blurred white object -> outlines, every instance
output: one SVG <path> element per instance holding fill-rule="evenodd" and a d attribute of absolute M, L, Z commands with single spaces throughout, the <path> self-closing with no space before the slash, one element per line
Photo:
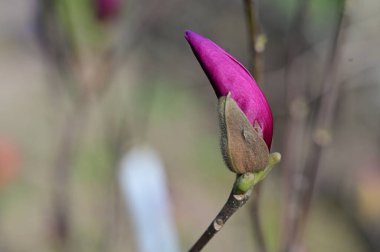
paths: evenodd
<path fill-rule="evenodd" d="M 128 153 L 124 157 L 121 162 L 120 173 L 120 181 L 123 194 L 126 204 L 130 211 L 133 222 L 136 232 L 136 237 L 138 241 L 139 250 L 142 252 L 155 252 L 159 251 L 168 252 L 175 252 L 179 251 L 178 240 L 171 216 L 170 208 L 171 204 L 169 199 L 164 168 L 163 164 L 157 153 L 152 148 L 146 147 L 135 147 Z"/>

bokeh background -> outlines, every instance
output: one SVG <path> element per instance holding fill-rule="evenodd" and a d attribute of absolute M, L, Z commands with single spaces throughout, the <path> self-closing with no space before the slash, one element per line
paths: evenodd
<path fill-rule="evenodd" d="M 93 0 L 1 0 L 0 5 L 0 251 L 143 251 L 137 225 L 133 199 L 120 189 L 120 160 L 133 149 L 144 146 L 154 149 L 164 167 L 166 197 L 165 205 L 173 219 L 172 232 L 181 252 L 187 250 L 205 229 L 227 198 L 235 176 L 224 166 L 219 149 L 219 131 L 216 111 L 217 101 L 212 88 L 183 37 L 184 30 L 191 29 L 212 39 L 250 68 L 252 63 L 243 1 L 125 0 L 116 1 L 120 6 L 102 13 Z M 264 53 L 261 86 L 268 99 L 274 114 L 274 140 L 272 151 L 282 152 L 283 159 L 261 186 L 259 212 L 268 251 L 380 251 L 380 2 L 376 0 L 268 0 L 258 2 L 255 10 L 267 41 Z M 251 219 L 250 202 L 230 219 L 226 225 L 207 246 L 205 251 L 259 251 Z M 149 210 L 150 182 L 142 176 L 137 193 Z M 149 215 L 152 219 L 160 218 L 158 209 L 150 208 Z M 294 246 L 285 250 L 284 243 L 295 239 Z"/>

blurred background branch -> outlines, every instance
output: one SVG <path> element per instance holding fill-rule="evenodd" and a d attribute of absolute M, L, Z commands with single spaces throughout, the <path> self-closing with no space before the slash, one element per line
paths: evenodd
<path fill-rule="evenodd" d="M 338 60 L 340 53 L 336 49 L 342 47 L 342 22 L 344 14 L 344 9 L 345 1 L 342 0 L 337 8 L 336 28 L 333 32 L 330 44 L 330 48 L 328 52 L 322 79 L 321 91 L 322 95 L 319 103 L 316 103 L 311 109 L 311 116 L 309 123 L 312 130 L 312 138 L 311 147 L 308 151 L 304 168 L 297 172 L 295 176 L 289 180 L 290 184 L 289 194 L 290 200 L 288 207 L 288 214 L 292 217 L 287 217 L 284 231 L 286 237 L 283 251 L 296 251 L 300 248 L 303 248 L 302 241 L 309 210 L 318 170 L 322 156 L 322 148 L 330 144 L 331 140 L 331 126 L 334 116 L 339 93 L 339 88 L 335 77 L 337 69 Z"/>
<path fill-rule="evenodd" d="M 243 0 L 244 5 L 245 19 L 247 29 L 248 45 L 250 55 L 249 59 L 250 63 L 250 70 L 258 85 L 263 85 L 264 57 L 264 53 L 266 42 L 266 37 L 262 31 L 263 30 L 259 19 L 259 11 L 258 0 Z M 250 216 L 254 232 L 254 238 L 257 243 L 258 250 L 262 252 L 266 252 L 267 248 L 263 231 L 260 214 L 260 196 L 261 184 L 259 184 L 253 189 L 252 198 L 253 198 L 250 202 Z"/>

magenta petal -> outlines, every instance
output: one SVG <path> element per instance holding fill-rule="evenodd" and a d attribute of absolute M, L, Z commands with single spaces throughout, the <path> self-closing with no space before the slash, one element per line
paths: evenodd
<path fill-rule="evenodd" d="M 256 121 L 261 128 L 263 134 L 263 138 L 270 150 L 272 140 L 273 130 L 273 119 L 271 110 L 267 101 L 264 95 L 247 69 L 231 55 L 212 41 L 192 31 L 185 31 L 185 37 L 191 47 L 195 55 L 211 83 L 218 98 L 222 96 L 226 96 L 229 92 L 240 108 L 245 114 L 252 125 L 254 126 Z"/>
<path fill-rule="evenodd" d="M 97 15 L 100 20 L 105 20 L 110 19 L 116 17 L 121 7 L 121 0 L 95 0 L 97 11 Z"/>

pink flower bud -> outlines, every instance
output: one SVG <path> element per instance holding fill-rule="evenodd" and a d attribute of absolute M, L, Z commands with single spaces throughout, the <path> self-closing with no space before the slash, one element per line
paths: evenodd
<path fill-rule="evenodd" d="M 96 10 L 97 16 L 99 20 L 106 20 L 114 18 L 117 16 L 121 8 L 121 0 L 95 0 Z"/>
<path fill-rule="evenodd" d="M 253 127 L 258 130 L 270 150 L 272 140 L 273 130 L 273 119 L 271 110 L 267 101 L 264 95 L 256 83 L 254 79 L 245 67 L 232 56 L 212 41 L 192 31 L 185 31 L 185 37 L 212 85 L 215 92 L 218 98 L 226 96 L 230 93 L 232 98 L 243 112 Z"/>

